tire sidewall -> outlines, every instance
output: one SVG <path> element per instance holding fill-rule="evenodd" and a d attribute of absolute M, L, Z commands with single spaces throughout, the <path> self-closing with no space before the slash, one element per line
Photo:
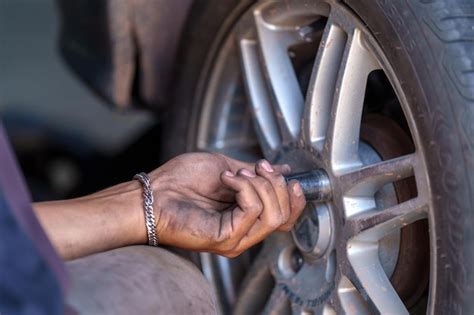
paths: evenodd
<path fill-rule="evenodd" d="M 177 58 L 178 62 L 175 89 L 174 87 L 172 106 L 162 113 L 163 129 L 161 143 L 162 153 L 160 162 L 164 162 L 175 156 L 187 152 L 196 150 L 196 132 L 202 107 L 202 95 L 214 61 L 222 42 L 238 18 L 253 4 L 255 0 L 227 0 L 225 1 L 196 1 L 190 11 L 190 17 L 186 24 Z"/>

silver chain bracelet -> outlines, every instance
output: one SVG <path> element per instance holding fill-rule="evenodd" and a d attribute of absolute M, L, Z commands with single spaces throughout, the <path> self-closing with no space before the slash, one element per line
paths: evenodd
<path fill-rule="evenodd" d="M 156 229 L 156 224 L 153 206 L 154 200 L 149 177 L 146 173 L 143 172 L 136 174 L 133 178 L 139 181 L 143 186 L 143 194 L 145 214 L 145 219 L 148 238 L 148 245 L 157 247 L 159 238 Z"/>

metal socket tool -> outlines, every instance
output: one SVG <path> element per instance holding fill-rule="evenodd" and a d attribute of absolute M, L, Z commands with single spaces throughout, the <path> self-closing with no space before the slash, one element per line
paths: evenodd
<path fill-rule="evenodd" d="M 317 169 L 306 172 L 298 173 L 287 176 L 285 176 L 287 183 L 292 180 L 298 180 L 301 186 L 307 201 L 325 202 L 331 200 L 332 196 L 331 184 L 328 176 L 326 172 L 322 169 Z"/>

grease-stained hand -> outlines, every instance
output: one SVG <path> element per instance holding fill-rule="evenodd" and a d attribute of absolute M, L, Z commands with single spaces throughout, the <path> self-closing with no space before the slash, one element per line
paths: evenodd
<path fill-rule="evenodd" d="M 191 153 L 176 157 L 150 173 L 155 200 L 155 214 L 158 222 L 157 229 L 161 243 L 196 251 L 206 251 L 234 258 L 250 247 L 260 242 L 275 230 L 290 231 L 305 206 L 306 202 L 301 187 L 297 181 L 292 181 L 287 184 L 283 176 L 290 173 L 290 167 L 286 165 L 271 165 L 267 160 L 261 160 L 254 164 L 242 162 L 219 154 L 207 153 Z"/>

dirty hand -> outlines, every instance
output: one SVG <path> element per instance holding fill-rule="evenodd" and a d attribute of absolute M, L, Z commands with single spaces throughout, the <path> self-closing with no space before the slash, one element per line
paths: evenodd
<path fill-rule="evenodd" d="M 275 230 L 290 231 L 305 206 L 305 198 L 298 182 L 293 180 L 287 185 L 282 174 L 290 173 L 289 165 L 271 165 L 264 159 L 255 164 L 241 162 L 219 154 L 203 153 L 191 153 L 176 157 L 151 173 L 150 177 L 155 199 L 155 213 L 160 243 L 192 250 L 212 252 L 230 257 L 235 257 L 248 248 L 264 239 Z"/>

